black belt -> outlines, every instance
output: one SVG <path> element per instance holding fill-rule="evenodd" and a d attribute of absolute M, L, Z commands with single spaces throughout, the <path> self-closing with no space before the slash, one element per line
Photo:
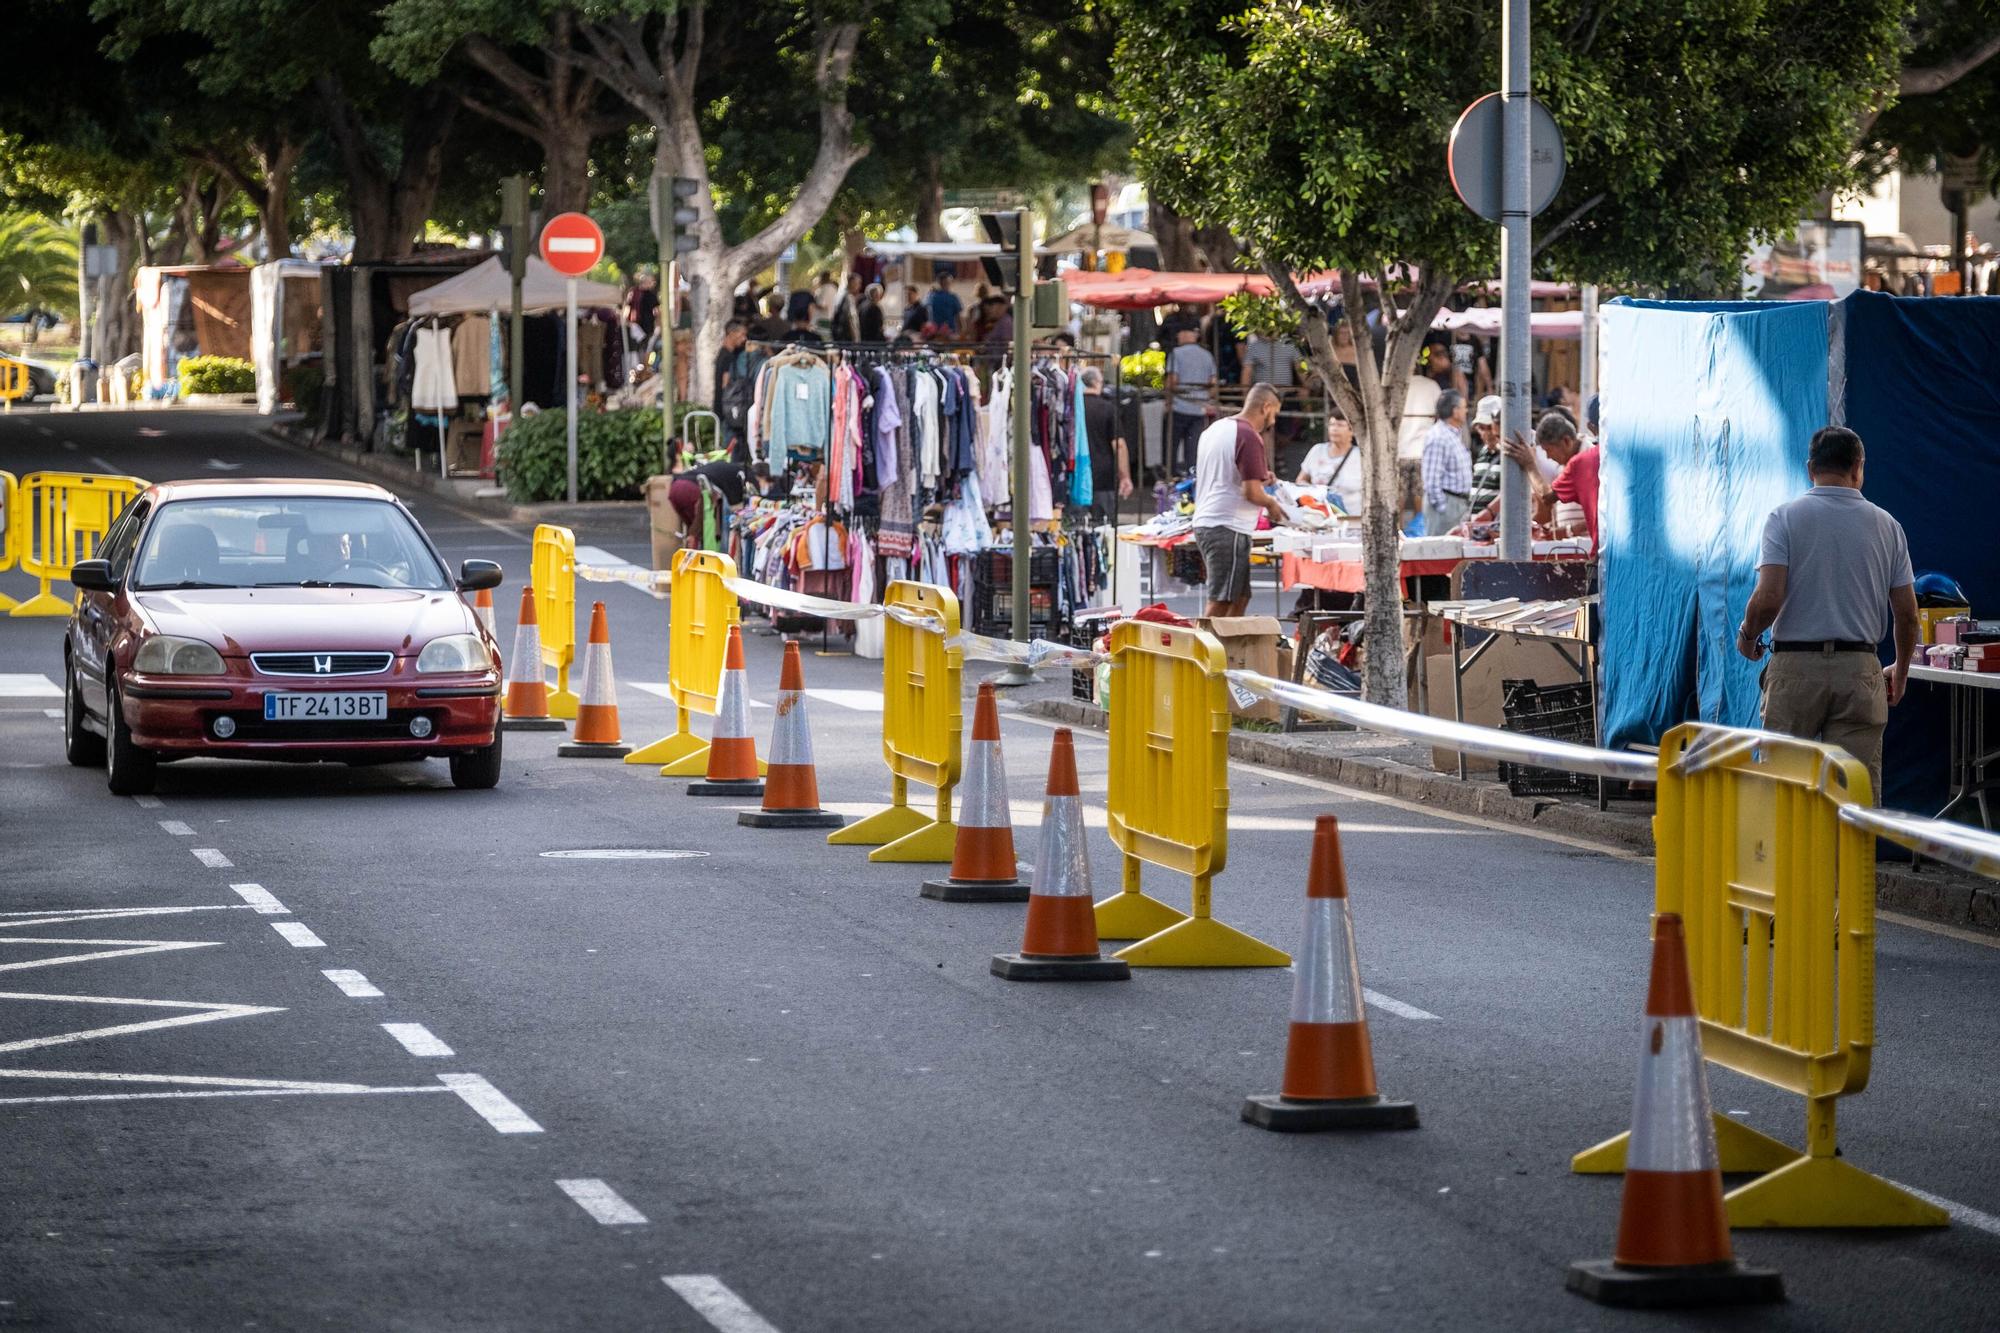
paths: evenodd
<path fill-rule="evenodd" d="M 1875 645 L 1863 642 L 1826 640 L 1828 641 L 1778 641 L 1773 644 L 1773 651 L 1781 653 L 1876 653 Z"/>

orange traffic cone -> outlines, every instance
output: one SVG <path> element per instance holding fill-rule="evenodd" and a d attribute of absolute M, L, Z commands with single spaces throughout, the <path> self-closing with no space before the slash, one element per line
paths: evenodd
<path fill-rule="evenodd" d="M 1058 728 L 1054 735 L 1039 844 L 1021 952 L 993 956 L 990 970 L 1001 978 L 1019 980 L 1129 980 L 1130 966 L 1124 959 L 1101 957 L 1096 929 L 1087 841 L 1076 771 L 1072 734 L 1068 728 Z"/>
<path fill-rule="evenodd" d="M 497 626 L 491 588 L 482 588 L 475 591 L 473 607 L 477 618 L 489 636 L 493 637 L 497 643 Z"/>
<path fill-rule="evenodd" d="M 1351 1128 L 1414 1129 L 1419 1123 L 1414 1104 L 1382 1098 L 1377 1089 L 1352 929 L 1337 818 L 1324 814 L 1317 819 L 1308 879 L 1304 945 L 1297 959 L 1288 1041 L 1281 1092 L 1247 1097 L 1240 1114 L 1244 1120 L 1269 1130 L 1296 1132 Z"/>
<path fill-rule="evenodd" d="M 1568 1288 L 1603 1304 L 1633 1307 L 1686 1307 L 1776 1302 L 1784 1298 L 1782 1279 L 1775 1270 L 1744 1267 L 1733 1256 L 1681 916 L 1663 912 L 1655 921 L 1653 954 L 1618 1236 L 1613 1259 L 1576 1262 L 1569 1270 Z"/>
<path fill-rule="evenodd" d="M 502 721 L 503 729 L 527 731 L 564 730 L 564 723 L 550 715 L 547 688 L 544 676 L 539 628 L 532 585 L 523 586 L 521 609 L 517 624 L 514 651 L 509 661 L 509 676 Z"/>
<path fill-rule="evenodd" d="M 1030 899 L 1029 887 L 1018 879 L 995 691 L 991 682 L 979 684 L 970 748 L 960 789 L 960 809 L 950 875 L 945 879 L 924 882 L 920 896 L 948 902 L 1020 902 Z"/>
<path fill-rule="evenodd" d="M 760 778 L 749 723 L 749 701 L 740 626 L 732 623 L 728 628 L 724 666 L 721 673 L 716 710 L 712 726 L 705 778 L 689 783 L 687 794 L 697 796 L 762 796 L 766 786 Z"/>
<path fill-rule="evenodd" d="M 820 808 L 810 730 L 807 720 L 801 655 L 797 641 L 785 641 L 780 683 L 761 810 L 739 812 L 739 825 L 764 828 L 840 828 L 847 822 L 841 815 Z"/>
<path fill-rule="evenodd" d="M 621 759 L 633 749 L 622 742 L 605 605 L 598 600 L 593 605 L 588 639 L 583 660 L 583 690 L 571 740 L 558 746 L 558 757 L 589 757 Z"/>

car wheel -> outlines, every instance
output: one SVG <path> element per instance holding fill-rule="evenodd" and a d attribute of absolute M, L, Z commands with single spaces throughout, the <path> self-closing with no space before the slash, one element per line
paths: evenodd
<path fill-rule="evenodd" d="M 122 713 L 122 707 L 115 687 L 111 687 L 108 693 L 107 785 L 114 794 L 124 796 L 150 793 L 155 787 L 157 764 L 154 754 L 135 745 Z"/>
<path fill-rule="evenodd" d="M 84 724 L 84 706 L 73 666 L 66 657 L 65 664 L 64 744 L 65 757 L 72 766 L 97 767 L 106 763 L 106 743 L 104 737 L 87 729 Z"/>
<path fill-rule="evenodd" d="M 494 788 L 500 779 L 502 766 L 502 734 L 497 729 L 491 746 L 464 754 L 451 756 L 449 760 L 450 776 L 455 787 L 470 790 L 481 790 Z"/>

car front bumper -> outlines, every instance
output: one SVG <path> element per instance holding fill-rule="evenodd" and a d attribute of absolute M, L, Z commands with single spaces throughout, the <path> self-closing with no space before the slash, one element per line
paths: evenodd
<path fill-rule="evenodd" d="M 195 756 L 278 759 L 438 758 L 482 748 L 494 743 L 501 712 L 501 684 L 497 673 L 425 676 L 349 677 L 333 682 L 286 681 L 283 685 L 261 678 L 151 676 L 127 672 L 120 677 L 120 703 L 135 744 L 168 759 Z M 264 695 L 300 689 L 322 692 L 385 693 L 389 718 L 383 721 L 348 720 L 265 722 Z M 224 739 L 214 733 L 215 722 L 226 715 L 236 724 L 233 735 Z M 413 719 L 427 719 L 430 734 L 419 737 L 410 731 Z"/>

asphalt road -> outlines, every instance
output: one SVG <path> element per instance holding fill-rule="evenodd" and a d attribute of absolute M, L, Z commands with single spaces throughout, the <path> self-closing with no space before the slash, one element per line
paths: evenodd
<path fill-rule="evenodd" d="M 1271 1136 L 1237 1121 L 1243 1095 L 1276 1089 L 1286 1032 L 1288 971 L 1140 971 L 1129 985 L 1027 987 L 990 977 L 988 956 L 1018 946 L 1022 909 L 919 900 L 924 867 L 874 865 L 814 833 L 739 830 L 732 802 L 695 800 L 648 769 L 553 757 L 559 736 L 509 733 L 506 777 L 495 792 L 456 792 L 440 764 L 359 769 L 196 763 L 163 769 L 157 799 L 121 800 L 59 753 L 60 620 L 0 619 L 0 1039 L 0 1131 L 7 1146 L 0 1325 L 60 1329 L 1190 1329 L 1598 1327 L 1633 1323 L 1563 1291 L 1567 1263 L 1610 1252 L 1620 1185 L 1568 1173 L 1569 1154 L 1626 1127 L 1644 991 L 1651 864 L 1238 766 L 1216 916 L 1286 948 L 1295 947 L 1312 817 L 1340 815 L 1383 1091 L 1417 1102 L 1424 1128 L 1386 1136 Z M 1785 1271 L 1789 1305 L 1702 1321 L 1783 1328 L 1995 1327 L 1990 1281 L 2000 1270 L 2000 1166 L 1991 1147 L 2000 1065 L 1990 1021 L 2000 962 L 1991 941 L 1885 923 L 1878 946 L 1878 1033 L 1873 1085 L 1840 1116 L 1847 1160 L 1953 1202 L 1958 1224 L 1929 1234 L 1736 1232 L 1738 1254 Z M 242 417 L 19 414 L 0 418 L 0 466 L 104 468 L 148 477 L 342 474 L 340 468 L 263 440 Z M 823 798 L 851 814 L 883 803 L 876 662 L 806 657 Z M 664 735 L 665 606 L 634 589 L 606 585 L 628 741 Z M 527 530 L 417 497 L 412 506 L 452 560 L 475 555 L 508 565 L 502 642 L 527 556 Z M 1013 714 L 1003 724 L 1021 856 L 1031 860 L 1050 727 Z M 1802 1103 L 1732 1074 L 1712 1074 L 1717 1107 L 1797 1142 Z M 1078 735 L 1084 801 L 1101 831 L 1106 745 Z M 642 529 L 579 530 L 579 541 L 643 562 Z M 750 636 L 752 693 L 773 693 L 778 641 Z M 686 856 L 587 860 L 547 854 L 611 848 Z M 1102 831 L 1091 844 L 1100 891 L 1117 883 Z M 1149 871 L 1148 890 L 1184 903 L 1185 883 Z"/>

